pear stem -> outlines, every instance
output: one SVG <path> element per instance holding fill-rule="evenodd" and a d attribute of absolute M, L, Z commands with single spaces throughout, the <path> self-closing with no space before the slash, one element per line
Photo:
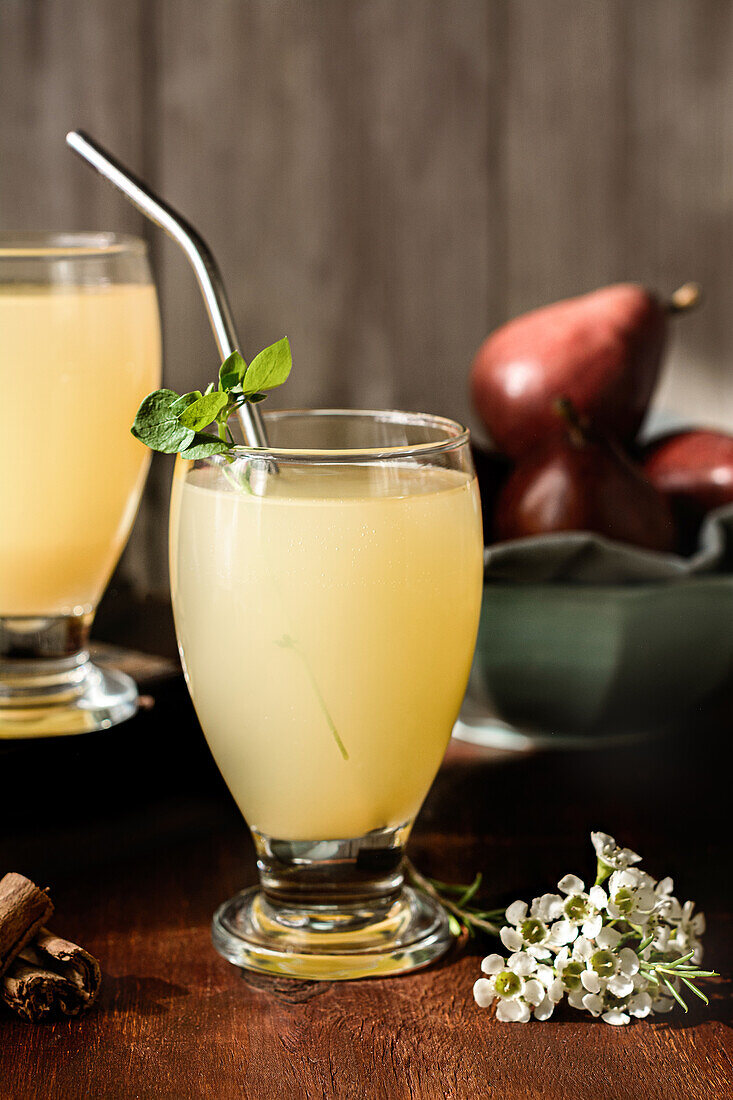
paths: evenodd
<path fill-rule="evenodd" d="M 697 282 L 689 282 L 675 290 L 666 306 L 669 313 L 674 314 L 686 312 L 697 307 L 700 303 L 702 299 L 702 288 Z"/>
<path fill-rule="evenodd" d="M 554 400 L 554 409 L 567 423 L 569 436 L 573 444 L 578 447 L 583 446 L 588 442 L 587 423 L 581 416 L 572 401 L 564 396 Z"/>

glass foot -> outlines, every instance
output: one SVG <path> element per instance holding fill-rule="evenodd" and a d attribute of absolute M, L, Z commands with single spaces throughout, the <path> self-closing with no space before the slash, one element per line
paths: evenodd
<path fill-rule="evenodd" d="M 213 919 L 213 942 L 218 951 L 234 965 L 266 973 L 296 978 L 331 981 L 397 974 L 428 965 L 444 953 L 452 943 L 445 911 L 431 899 L 403 884 L 402 855 L 412 822 L 406 822 L 399 826 L 376 829 L 361 837 L 317 840 L 284 840 L 270 837 L 256 829 L 251 830 L 258 858 L 261 887 L 245 890 L 220 907 Z"/>
<path fill-rule="evenodd" d="M 91 611 L 72 615 L 49 617 L 0 617 L 0 739 L 35 738 L 80 734 L 109 728 L 133 716 L 137 710 L 137 688 L 130 676 L 116 670 L 99 668 L 90 662 L 87 642 L 92 619 Z"/>
<path fill-rule="evenodd" d="M 215 948 L 234 965 L 264 973 L 295 978 L 327 981 L 396 975 L 429 965 L 447 951 L 452 941 L 445 912 L 433 900 L 409 887 L 403 887 L 386 908 L 318 906 L 298 908 L 273 904 L 259 887 L 243 891 L 222 905 L 213 916 L 212 936 Z"/>
<path fill-rule="evenodd" d="M 0 739 L 25 739 L 82 734 L 107 729 L 132 717 L 137 712 L 137 686 L 129 676 L 117 670 L 102 669 L 86 661 L 72 692 L 19 696 L 16 692 L 12 698 L 0 696 Z"/>

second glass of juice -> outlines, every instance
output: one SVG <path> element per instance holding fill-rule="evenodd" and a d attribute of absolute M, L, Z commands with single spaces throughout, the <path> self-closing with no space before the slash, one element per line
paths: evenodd
<path fill-rule="evenodd" d="M 253 834 L 262 883 L 224 904 L 214 918 L 214 943 L 234 963 L 257 970 L 301 977 L 337 979 L 399 972 L 426 964 L 446 950 L 450 936 L 441 907 L 402 883 L 402 848 L 443 756 L 465 689 L 476 637 L 482 586 L 482 540 L 479 499 L 465 429 L 443 418 L 398 413 L 315 411 L 266 414 L 270 451 L 238 449 L 234 456 L 177 464 L 171 511 L 171 574 L 177 633 L 189 689 L 213 755 Z"/>
<path fill-rule="evenodd" d="M 95 609 L 130 532 L 149 464 L 149 451 L 130 434 L 129 426 L 143 397 L 160 383 L 161 358 L 158 304 L 143 241 L 102 232 L 0 237 L 0 382 L 3 404 L 3 430 L 0 439 L 0 738 L 33 737 L 86 732 L 106 728 L 131 716 L 136 710 L 137 688 L 123 673 L 93 666 L 86 643 Z"/>

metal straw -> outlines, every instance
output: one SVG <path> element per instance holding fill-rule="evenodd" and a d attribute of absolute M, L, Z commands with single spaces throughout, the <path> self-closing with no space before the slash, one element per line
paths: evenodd
<path fill-rule="evenodd" d="M 95 141 L 82 131 L 70 131 L 66 137 L 67 144 L 99 173 L 121 191 L 142 214 L 161 228 L 182 248 L 193 268 L 202 293 L 218 349 L 222 360 L 240 348 L 225 289 L 218 266 L 209 248 L 198 232 L 180 215 L 152 191 L 150 187 L 133 174 Z M 244 404 L 237 411 L 246 442 L 250 447 L 267 448 L 267 437 L 259 411 L 255 405 Z"/>

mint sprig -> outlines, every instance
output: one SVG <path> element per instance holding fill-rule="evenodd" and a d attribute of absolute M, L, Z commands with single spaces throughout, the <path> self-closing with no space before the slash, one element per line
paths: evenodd
<path fill-rule="evenodd" d="M 263 401 L 271 390 L 283 384 L 289 376 L 292 364 L 291 349 L 286 337 L 257 354 L 249 366 L 238 350 L 233 352 L 221 366 L 217 383 L 209 383 L 203 394 L 198 390 L 181 395 L 170 389 L 156 390 L 144 398 L 137 412 L 131 430 L 133 435 L 152 450 L 170 454 L 180 453 L 185 459 L 197 459 L 230 452 L 235 445 L 228 424 L 229 419 L 243 404 Z M 217 434 L 203 430 L 214 425 Z"/>

